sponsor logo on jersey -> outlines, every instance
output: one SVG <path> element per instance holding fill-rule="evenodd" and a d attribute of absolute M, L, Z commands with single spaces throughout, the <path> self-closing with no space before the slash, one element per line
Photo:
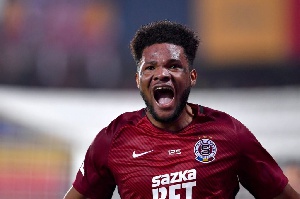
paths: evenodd
<path fill-rule="evenodd" d="M 206 138 L 202 138 L 195 144 L 194 148 L 194 152 L 196 157 L 195 159 L 200 162 L 204 163 L 208 163 L 213 161 L 217 152 L 217 147 L 215 143 L 210 139 Z"/>
<path fill-rule="evenodd" d="M 194 169 L 189 169 L 191 170 L 180 171 L 167 174 L 159 175 L 153 177 L 152 180 L 152 193 L 153 199 L 179 199 L 181 198 L 192 199 L 193 187 L 197 186 L 196 185 L 196 170 Z M 184 192 L 185 194 L 181 196 L 182 195 L 177 192 L 182 189 L 186 190 Z"/>
<path fill-rule="evenodd" d="M 149 150 L 151 151 L 147 151 L 140 153 L 135 153 L 137 152 L 133 151 L 132 157 L 135 158 L 145 155 L 151 152 L 153 152 L 153 150 Z"/>

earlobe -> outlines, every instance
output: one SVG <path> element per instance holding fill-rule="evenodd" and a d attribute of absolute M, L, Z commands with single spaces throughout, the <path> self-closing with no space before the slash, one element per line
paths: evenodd
<path fill-rule="evenodd" d="M 194 86 L 196 85 L 196 80 L 192 80 L 191 85 Z"/>

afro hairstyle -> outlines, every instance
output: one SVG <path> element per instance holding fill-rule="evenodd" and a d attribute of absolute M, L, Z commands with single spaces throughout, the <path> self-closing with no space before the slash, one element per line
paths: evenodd
<path fill-rule="evenodd" d="M 167 20 L 161 20 L 163 21 L 158 21 L 147 24 L 140 27 L 137 31 L 132 40 L 130 44 L 131 53 L 136 63 L 139 64 L 144 49 L 149 46 L 160 43 L 168 43 L 176 45 L 183 47 L 185 53 L 189 63 L 191 67 L 194 61 L 199 44 L 199 39 L 194 31 L 181 24 Z"/>

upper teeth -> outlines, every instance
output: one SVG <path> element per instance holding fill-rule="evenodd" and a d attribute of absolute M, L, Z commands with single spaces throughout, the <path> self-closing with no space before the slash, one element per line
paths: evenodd
<path fill-rule="evenodd" d="M 154 90 L 158 90 L 165 89 L 172 90 L 170 88 L 166 87 L 158 87 Z"/>

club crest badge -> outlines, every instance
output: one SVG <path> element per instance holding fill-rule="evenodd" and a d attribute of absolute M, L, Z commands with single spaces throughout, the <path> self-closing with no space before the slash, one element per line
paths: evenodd
<path fill-rule="evenodd" d="M 202 138 L 195 144 L 194 151 L 196 157 L 195 159 L 200 162 L 203 163 L 208 163 L 212 162 L 215 158 L 215 156 L 217 152 L 217 147 L 215 143 L 210 139 L 206 138 Z"/>

